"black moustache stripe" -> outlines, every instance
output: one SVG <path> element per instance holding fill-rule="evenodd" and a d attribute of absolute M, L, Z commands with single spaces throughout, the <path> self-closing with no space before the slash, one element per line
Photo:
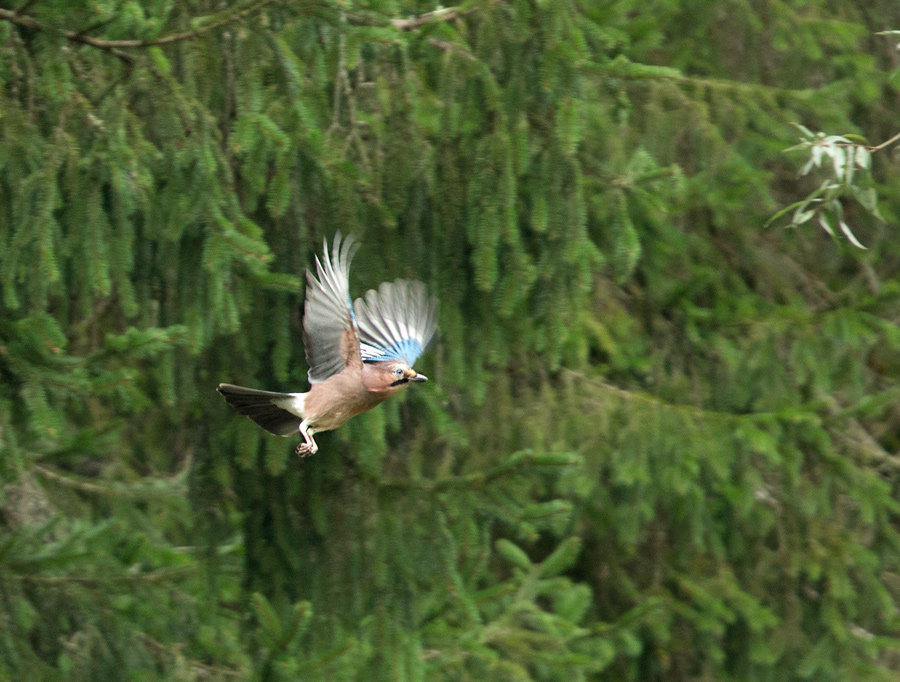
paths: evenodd
<path fill-rule="evenodd" d="M 409 382 L 409 378 L 402 378 L 402 379 L 395 381 L 390 384 L 391 387 L 395 387 Z"/>

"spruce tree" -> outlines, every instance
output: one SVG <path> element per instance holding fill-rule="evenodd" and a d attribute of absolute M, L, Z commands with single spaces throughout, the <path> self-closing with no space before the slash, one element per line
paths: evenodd
<path fill-rule="evenodd" d="M 391 0 L 185 2 L 0 2 L 0 678 L 47 680 L 636 680 L 892 680 L 900 667 L 897 409 L 900 342 L 894 234 L 900 188 L 891 152 L 872 156 L 871 176 L 878 204 L 840 204 L 865 251 L 807 221 L 790 230 L 767 219 L 816 190 L 820 175 L 797 176 L 796 124 L 882 141 L 898 132 L 896 50 L 885 30 L 900 28 L 897 3 L 793 0 L 778 3 L 478 0 L 451 7 Z M 355 295 L 396 277 L 422 279 L 441 301 L 439 339 L 419 364 L 433 382 L 319 437 L 320 454 L 301 462 L 291 441 L 272 437 L 230 412 L 213 390 L 219 380 L 292 392 L 306 387 L 300 316 L 306 267 L 337 230 L 361 237 L 351 283 Z"/>

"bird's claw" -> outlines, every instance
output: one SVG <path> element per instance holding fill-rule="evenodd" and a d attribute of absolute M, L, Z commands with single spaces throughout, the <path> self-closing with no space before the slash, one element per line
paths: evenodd
<path fill-rule="evenodd" d="M 318 448 L 315 448 L 311 445 L 306 443 L 302 443 L 297 446 L 296 450 L 296 454 L 303 458 L 305 458 L 315 454 Z"/>

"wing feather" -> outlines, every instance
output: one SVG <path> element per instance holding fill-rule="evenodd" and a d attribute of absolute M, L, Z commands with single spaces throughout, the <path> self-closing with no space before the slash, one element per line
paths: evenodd
<path fill-rule="evenodd" d="M 370 289 L 363 298 L 357 299 L 354 304 L 359 328 L 361 357 L 364 362 L 377 362 L 391 360 L 404 360 L 410 367 L 422 353 L 433 336 L 436 326 L 437 300 L 428 294 L 424 284 L 418 281 L 398 280 L 391 283 L 383 283 L 377 291 Z"/>
<path fill-rule="evenodd" d="M 306 357 L 309 366 L 308 379 L 311 384 L 319 383 L 344 370 L 346 366 L 360 361 L 358 334 L 353 307 L 349 292 L 349 267 L 358 245 L 352 236 L 343 239 L 339 232 L 335 237 L 330 256 L 326 241 L 322 258 L 316 257 L 316 277 L 308 270 L 303 326 L 303 333 Z"/>

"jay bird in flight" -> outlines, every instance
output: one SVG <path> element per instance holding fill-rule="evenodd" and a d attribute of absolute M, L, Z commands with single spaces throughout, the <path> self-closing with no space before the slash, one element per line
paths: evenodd
<path fill-rule="evenodd" d="M 349 293 L 349 266 L 358 245 L 352 236 L 344 239 L 337 233 L 330 256 L 326 240 L 322 261 L 316 258 L 317 278 L 309 271 L 303 322 L 303 335 L 311 389 L 305 393 L 281 393 L 257 390 L 223 383 L 217 389 L 231 406 L 271 433 L 285 437 L 299 432 L 305 441 L 297 447 L 297 454 L 304 457 L 317 453 L 318 446 L 313 438 L 314 433 L 335 429 L 351 418 L 372 408 L 413 383 L 428 381 L 411 367 L 430 341 L 436 329 L 437 300 L 428 294 L 423 282 L 402 280 L 386 283 L 353 302 Z"/>

